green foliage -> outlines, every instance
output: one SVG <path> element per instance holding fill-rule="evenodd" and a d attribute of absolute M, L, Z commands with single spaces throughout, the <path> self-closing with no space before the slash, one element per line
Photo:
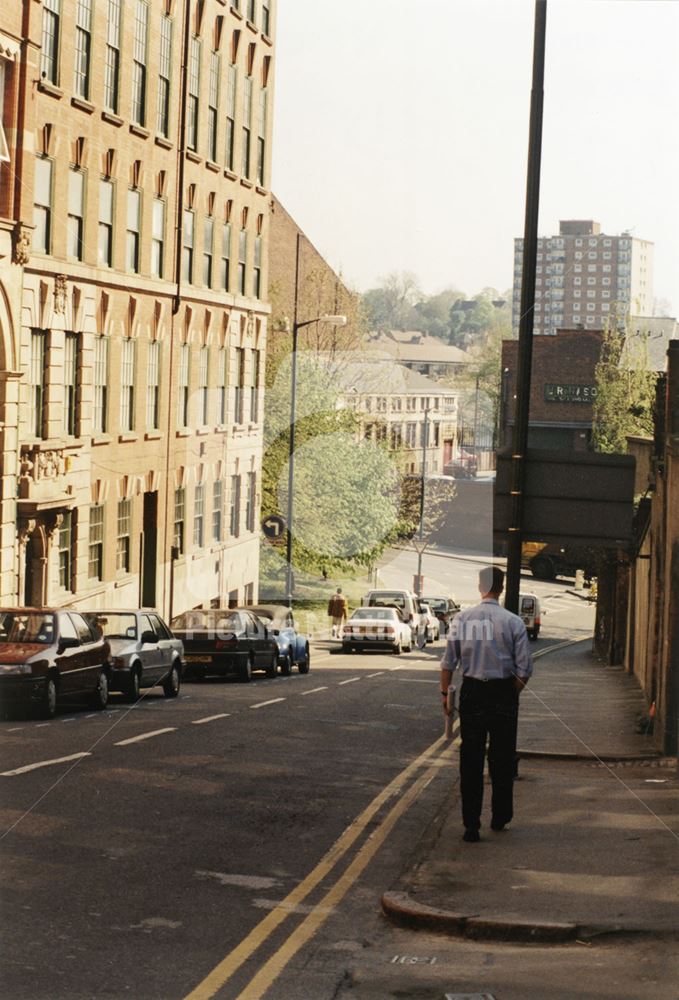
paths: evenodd
<path fill-rule="evenodd" d="M 648 356 L 646 342 L 630 336 L 629 332 L 612 321 L 605 330 L 600 358 L 595 370 L 595 379 L 597 394 L 593 409 L 593 426 L 592 443 L 596 451 L 622 454 L 627 451 L 627 435 L 653 436 L 653 412 L 657 374 L 648 370 Z"/>
<path fill-rule="evenodd" d="M 414 307 L 421 297 L 415 276 L 408 272 L 399 273 L 393 272 L 383 279 L 382 285 L 365 293 L 361 299 L 368 329 L 373 330 L 406 330 L 416 328 L 416 313 Z"/>
<path fill-rule="evenodd" d="M 424 551 L 445 522 L 449 507 L 456 497 L 456 488 L 454 482 L 442 479 L 424 478 L 424 484 L 421 476 L 408 475 L 403 477 L 400 483 L 400 517 L 398 529 L 399 537 L 412 543 L 414 548 Z M 423 484 L 424 486 L 424 505 L 421 504 Z"/>

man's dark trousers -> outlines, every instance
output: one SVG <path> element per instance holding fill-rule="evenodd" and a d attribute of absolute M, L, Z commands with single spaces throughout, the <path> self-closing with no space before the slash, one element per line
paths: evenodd
<path fill-rule="evenodd" d="M 460 772 L 463 822 L 466 830 L 479 830 L 483 796 L 483 772 L 487 740 L 489 769 L 492 785 L 492 825 L 500 827 L 510 822 L 513 815 L 513 784 L 518 718 L 518 696 L 513 679 L 482 681 L 464 677 L 461 690 L 459 707 L 461 740 Z"/>

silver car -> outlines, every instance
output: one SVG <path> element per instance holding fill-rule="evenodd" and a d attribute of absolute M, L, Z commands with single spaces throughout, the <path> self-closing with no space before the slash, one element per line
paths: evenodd
<path fill-rule="evenodd" d="M 109 687 L 111 691 L 122 691 L 129 701 L 139 698 L 141 689 L 161 684 L 166 697 L 176 697 L 179 692 L 184 663 L 184 651 L 182 641 L 175 638 L 169 628 L 156 612 L 151 610 L 104 610 L 88 613 L 84 616 L 102 632 L 110 647 L 110 660 Z"/>

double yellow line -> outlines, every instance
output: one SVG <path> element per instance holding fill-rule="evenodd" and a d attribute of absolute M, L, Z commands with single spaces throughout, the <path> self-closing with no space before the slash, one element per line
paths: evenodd
<path fill-rule="evenodd" d="M 355 843 L 375 816 L 392 797 L 399 796 L 397 801 L 360 848 L 344 872 L 314 907 L 295 932 L 261 967 L 255 976 L 239 995 L 237 1000 L 259 1000 L 294 956 L 324 923 L 352 886 L 381 846 L 398 820 L 432 780 L 442 755 L 451 746 L 450 742 L 441 737 L 436 741 L 386 786 L 351 824 L 311 872 L 243 940 L 239 945 L 224 958 L 188 996 L 185 1000 L 208 1000 L 216 995 L 237 971 L 287 918 L 296 913 L 296 909 L 329 874 Z M 425 771 L 403 792 L 404 787 L 423 767 Z M 452 734 L 457 736 L 457 725 Z"/>

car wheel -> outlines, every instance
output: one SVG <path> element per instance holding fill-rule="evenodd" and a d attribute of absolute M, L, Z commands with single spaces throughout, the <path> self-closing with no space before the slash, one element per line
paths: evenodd
<path fill-rule="evenodd" d="M 139 668 L 135 667 L 130 673 L 125 685 L 124 694 L 126 700 L 133 702 L 137 701 L 140 696 L 140 687 L 141 681 Z"/>
<path fill-rule="evenodd" d="M 181 684 L 180 673 L 177 664 L 173 663 L 168 674 L 163 682 L 163 690 L 166 698 L 176 698 L 179 692 Z"/>
<path fill-rule="evenodd" d="M 278 666 L 277 661 L 278 660 L 277 651 L 273 651 L 272 656 L 271 662 L 266 670 L 266 676 L 271 679 L 276 678 L 278 670 Z"/>
<path fill-rule="evenodd" d="M 402 645 L 400 640 L 393 648 L 393 653 L 396 655 L 401 655 L 402 651 Z"/>
<path fill-rule="evenodd" d="M 556 579 L 556 571 L 552 559 L 546 556 L 537 556 L 531 560 L 530 567 L 532 574 L 536 579 L 547 580 L 552 580 Z"/>
<path fill-rule="evenodd" d="M 288 650 L 285 655 L 281 663 L 281 674 L 286 677 L 290 675 L 292 671 L 293 659 L 291 650 Z"/>
<path fill-rule="evenodd" d="M 96 685 L 91 698 L 92 707 L 100 711 L 105 709 L 108 703 L 109 691 L 107 672 L 102 668 L 99 672 Z"/>
<path fill-rule="evenodd" d="M 252 654 L 248 654 L 246 662 L 239 667 L 239 679 L 241 683 L 248 683 L 252 681 L 253 665 L 253 659 Z"/>
<path fill-rule="evenodd" d="M 352 647 L 348 644 L 344 644 L 343 642 L 341 649 L 342 653 L 348 654 L 352 652 Z"/>
<path fill-rule="evenodd" d="M 308 674 L 310 669 L 310 648 L 308 642 L 305 647 L 305 657 L 303 661 L 298 664 L 298 669 L 300 674 Z"/>
<path fill-rule="evenodd" d="M 54 717 L 56 713 L 56 708 L 58 691 L 56 678 L 52 676 L 47 676 L 39 704 L 39 714 L 41 718 L 50 719 Z"/>

